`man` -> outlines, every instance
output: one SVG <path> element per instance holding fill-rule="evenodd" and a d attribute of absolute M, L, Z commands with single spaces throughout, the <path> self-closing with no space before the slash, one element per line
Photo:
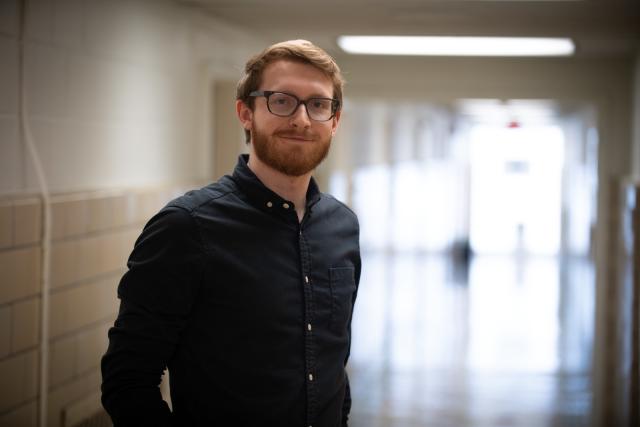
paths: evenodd
<path fill-rule="evenodd" d="M 223 426 L 333 427 L 346 426 L 351 403 L 348 380 L 345 371 L 350 345 L 350 324 L 360 273 L 357 217 L 333 197 L 321 193 L 310 174 L 326 155 L 340 118 L 343 82 L 339 68 L 331 57 L 308 41 L 298 40 L 275 44 L 248 61 L 237 91 L 236 112 L 247 136 L 250 154 L 241 156 L 232 175 L 172 201 L 148 222 L 136 243 L 117 292 L 121 301 L 119 316 L 109 334 L 110 345 L 102 361 L 102 401 L 116 426 Z M 158 387 L 165 366 L 169 371 L 173 413 L 162 399 Z"/>

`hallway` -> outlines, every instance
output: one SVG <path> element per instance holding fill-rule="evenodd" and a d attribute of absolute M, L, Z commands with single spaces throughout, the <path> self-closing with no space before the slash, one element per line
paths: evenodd
<path fill-rule="evenodd" d="M 234 107 L 237 85 L 248 59 L 272 43 L 292 39 L 308 39 L 332 55 L 346 79 L 340 122 L 328 156 L 314 174 L 321 190 L 343 201 L 359 215 L 363 270 L 353 321 L 353 344 L 348 365 L 354 400 L 350 427 L 640 426 L 640 123 L 640 0 L 469 1 L 465 0 L 241 1 L 219 0 L 0 0 L 0 338 L 0 426 L 78 427 L 109 419 L 101 403 L 101 358 L 108 346 L 107 333 L 119 311 L 117 289 L 133 245 L 147 221 L 171 199 L 227 175 L 248 147 Z M 523 56 L 524 48 L 490 57 L 444 51 L 437 55 L 353 53 L 340 45 L 344 35 L 412 36 L 395 46 L 410 45 L 423 36 L 488 38 L 494 41 L 561 38 L 576 45 L 571 56 Z M 477 253 L 469 263 L 444 255 L 464 241 Z M 536 126 L 550 131 L 525 138 L 516 136 Z M 520 254 L 489 257 L 484 253 Z"/>
<path fill-rule="evenodd" d="M 504 426 L 515 427 L 588 426 L 590 422 L 591 400 L 591 372 L 593 281 L 590 264 L 584 259 L 561 262 L 555 257 L 479 256 L 472 258 L 466 275 L 465 264 L 442 255 L 370 252 L 363 255 L 363 275 L 353 322 L 353 345 L 349 365 L 353 399 L 352 426 L 357 427 L 461 427 Z M 569 266 L 560 272 L 559 265 Z"/>

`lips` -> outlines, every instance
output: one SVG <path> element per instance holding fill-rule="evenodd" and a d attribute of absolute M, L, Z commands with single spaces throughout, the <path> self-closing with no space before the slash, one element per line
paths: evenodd
<path fill-rule="evenodd" d="M 279 133 L 281 134 L 276 134 L 277 137 L 287 139 L 295 140 L 303 142 L 309 142 L 313 141 L 313 137 L 309 135 L 305 134 L 292 134 L 286 133 L 288 134 Z"/>

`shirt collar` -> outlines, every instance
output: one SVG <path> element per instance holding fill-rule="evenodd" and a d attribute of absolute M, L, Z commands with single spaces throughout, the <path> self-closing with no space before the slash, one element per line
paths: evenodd
<path fill-rule="evenodd" d="M 264 185 L 248 166 L 249 154 L 241 154 L 232 175 L 233 179 L 238 185 L 248 196 L 253 204 L 262 209 L 270 210 L 274 209 L 288 211 L 294 208 L 293 202 L 284 199 Z M 320 200 L 321 194 L 315 179 L 311 177 L 307 191 L 306 198 L 306 209 L 310 210 L 312 206 Z"/>

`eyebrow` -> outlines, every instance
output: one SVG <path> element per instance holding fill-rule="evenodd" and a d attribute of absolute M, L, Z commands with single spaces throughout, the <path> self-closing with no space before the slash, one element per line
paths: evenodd
<path fill-rule="evenodd" d="M 316 93 L 306 98 L 303 98 L 291 92 L 292 91 L 273 89 L 274 90 L 267 89 L 263 89 L 265 90 L 269 90 L 273 92 L 277 92 L 284 93 L 297 97 L 299 99 L 323 98 L 328 99 L 336 99 L 331 96 L 332 95 L 327 95 Z"/>

